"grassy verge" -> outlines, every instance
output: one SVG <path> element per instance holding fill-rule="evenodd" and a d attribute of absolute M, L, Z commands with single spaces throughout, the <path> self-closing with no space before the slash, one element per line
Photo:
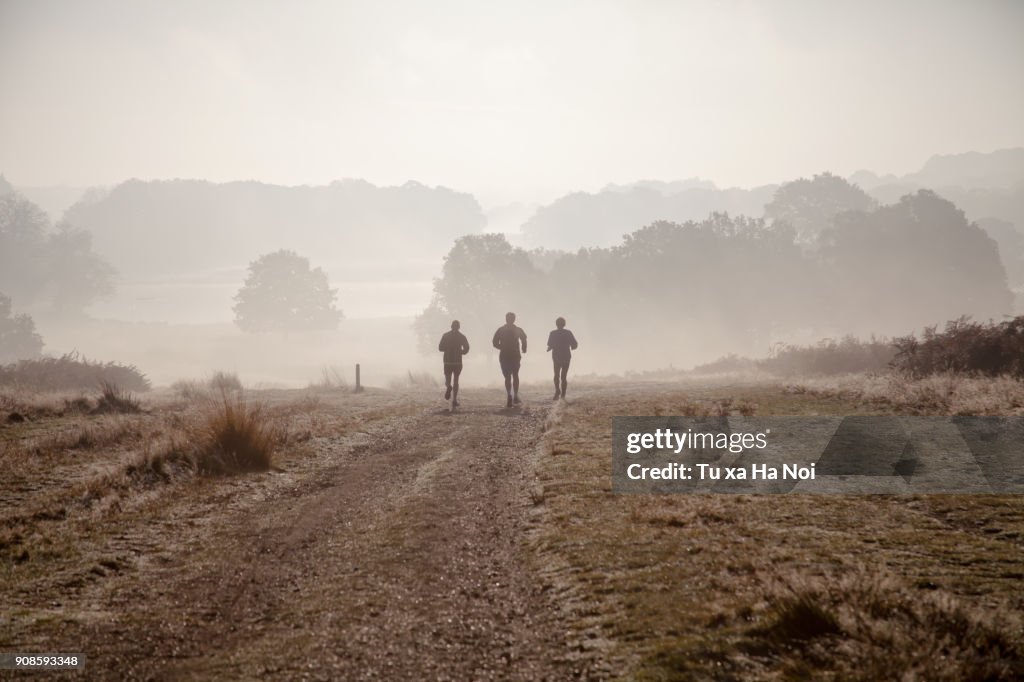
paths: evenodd
<path fill-rule="evenodd" d="M 612 495 L 610 477 L 611 416 L 673 414 L 681 404 L 734 402 L 757 405 L 757 414 L 854 414 L 884 410 L 885 405 L 860 403 L 847 394 L 808 395 L 769 385 L 593 391 L 554 413 L 539 461 L 540 521 L 531 542 L 542 571 L 573 625 L 582 654 L 602 655 L 617 673 L 632 679 L 1018 679 L 1024 672 L 1024 639 L 1020 619 L 1024 604 L 1020 589 L 1024 571 L 1024 501 L 1014 497 L 979 496 L 857 497 Z"/>

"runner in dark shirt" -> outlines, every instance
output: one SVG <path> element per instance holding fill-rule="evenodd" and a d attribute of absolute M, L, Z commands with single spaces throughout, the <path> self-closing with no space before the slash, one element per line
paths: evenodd
<path fill-rule="evenodd" d="M 459 377 L 463 368 L 462 356 L 469 352 L 469 344 L 465 336 L 460 331 L 460 322 L 456 320 L 451 323 L 451 330 L 443 335 L 438 346 L 438 351 L 443 352 L 444 372 L 446 389 L 445 394 L 445 400 L 452 399 L 452 408 L 458 407 Z"/>
<path fill-rule="evenodd" d="M 519 372 L 521 360 L 520 345 L 522 354 L 527 352 L 527 338 L 525 332 L 514 324 L 516 317 L 514 313 L 510 312 L 506 314 L 506 324 L 498 328 L 492 340 L 493 346 L 499 350 L 499 361 L 504 378 L 507 395 L 507 407 L 521 403 L 518 395 L 519 387 Z"/>
<path fill-rule="evenodd" d="M 560 316 L 556 321 L 556 329 L 550 332 L 547 344 L 547 350 L 551 351 L 554 369 L 554 383 L 555 389 L 554 400 L 565 397 L 567 385 L 567 374 L 571 359 L 571 351 L 578 349 L 578 343 L 572 332 L 565 328 L 566 320 Z"/>

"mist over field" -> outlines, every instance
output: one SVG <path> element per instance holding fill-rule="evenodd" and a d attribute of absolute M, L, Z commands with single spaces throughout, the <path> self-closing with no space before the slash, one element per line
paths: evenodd
<path fill-rule="evenodd" d="M 318 187 L 291 187 L 252 182 L 214 183 L 200 180 L 128 181 L 109 189 L 89 191 L 55 217 L 36 209 L 15 186 L 4 190 L 5 257 L 22 261 L 28 252 L 16 235 L 33 234 L 41 240 L 71 230 L 88 242 L 72 253 L 104 265 L 101 273 L 81 264 L 52 274 L 73 290 L 76 277 L 104 287 L 67 303 L 50 283 L 32 281 L 39 269 L 16 281 L 14 264 L 0 277 L 18 312 L 32 314 L 49 354 L 79 351 L 89 357 L 126 361 L 144 368 L 158 384 L 228 368 L 255 384 L 304 385 L 332 366 L 349 376 L 356 361 L 366 366 L 368 380 L 384 383 L 409 372 L 434 371 L 433 346 L 452 318 L 460 319 L 473 347 L 466 379 L 472 384 L 496 382 L 489 336 L 512 309 L 536 345 L 523 370 L 531 379 L 547 375 L 542 343 L 556 316 L 566 316 L 584 345 L 576 366 L 581 373 L 614 374 L 686 367 L 732 353 L 763 355 L 776 343 L 808 342 L 851 334 L 902 335 L 964 315 L 987 321 L 1020 311 L 1024 281 L 1024 238 L 1016 226 L 1024 213 L 1024 148 L 929 159 L 920 172 L 897 178 L 862 171 L 850 180 L 827 174 L 751 189 L 717 189 L 710 181 L 638 182 L 590 193 L 572 193 L 536 208 L 516 229 L 505 220 L 505 232 L 492 231 L 482 206 L 471 194 L 410 182 L 391 188 L 349 179 Z M 333 327 L 246 333 L 233 323 L 233 304 L 251 262 L 280 249 L 292 250 L 325 273 L 344 317 Z"/>
<path fill-rule="evenodd" d="M 537 379 L 548 373 L 543 344 L 556 316 L 565 316 L 581 341 L 575 372 L 604 375 L 688 367 L 734 353 L 761 357 L 780 344 L 856 335 L 903 335 L 962 316 L 995 321 L 1024 310 L 1024 99 L 1015 85 L 1023 57 L 1012 26 L 1020 27 L 1021 9 L 1011 3 L 866 5 L 863 15 L 783 3 L 713 11 L 708 5 L 544 10 L 549 22 L 536 26 L 506 11 L 488 14 L 394 3 L 394 11 L 308 2 L 299 7 L 187 4 L 172 17 L 166 4 L 142 3 L 123 10 L 115 27 L 100 20 L 106 5 L 68 7 L 53 17 L 42 3 L 8 2 L 2 8 L 0 85 L 8 95 L 0 117 L 0 293 L 10 298 L 10 319 L 27 314 L 42 343 L 8 344 L 2 361 L 77 351 L 89 357 L 137 364 L 159 385 L 223 369 L 237 372 L 250 384 L 302 386 L 332 367 L 349 377 L 358 361 L 371 384 L 438 370 L 437 339 L 457 317 L 472 345 L 465 382 L 489 385 L 500 380 L 489 337 L 512 309 L 533 342 L 523 373 Z M 289 267 L 323 275 L 318 284 L 277 285 L 277 319 L 246 328 L 234 307 L 255 263 L 283 250 L 297 257 Z M 824 26 L 844 22 L 881 28 L 862 40 Z M 911 15 L 933 28 L 906 36 L 894 27 Z M 715 55 L 700 72 L 686 67 L 712 45 Z M 744 117 L 708 115 L 712 100 L 720 112 L 743 105 Z M 667 47 L 656 44 L 674 22 L 682 32 Z M 930 36 L 957 28 L 957 48 Z M 785 117 L 775 113 L 774 97 L 788 101 Z M 866 50 L 877 62 L 850 61 Z M 975 106 L 997 96 L 1000 107 Z M 84 97 L 86 84 L 104 97 Z"/>
<path fill-rule="evenodd" d="M 0 0 L 0 580 L 0 670 L 65 668 L 89 680 L 901 680 L 1014 682 L 1024 679 L 1024 1 L 1014 0 L 523 0 L 513 3 L 394 0 Z"/>

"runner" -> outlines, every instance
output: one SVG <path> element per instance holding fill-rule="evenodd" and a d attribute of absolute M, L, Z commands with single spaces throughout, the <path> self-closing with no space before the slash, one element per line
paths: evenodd
<path fill-rule="evenodd" d="M 547 350 L 552 352 L 552 356 L 554 371 L 554 381 L 555 391 L 553 400 L 565 399 L 567 384 L 567 374 L 571 359 L 571 351 L 578 349 L 578 343 L 572 332 L 565 328 L 566 320 L 559 316 L 556 320 L 556 329 L 550 332 L 547 344 Z"/>
<path fill-rule="evenodd" d="M 521 360 L 521 354 L 527 353 L 527 338 L 525 332 L 514 324 L 516 317 L 515 313 L 509 312 L 506 316 L 506 324 L 498 328 L 494 335 L 492 342 L 493 346 L 499 350 L 499 361 L 504 378 L 507 395 L 507 407 L 521 403 L 518 395 L 519 387 L 519 372 Z"/>
<path fill-rule="evenodd" d="M 459 389 L 459 378 L 463 365 L 462 356 L 469 352 L 469 346 L 467 338 L 459 331 L 460 323 L 457 319 L 451 322 L 451 330 L 443 335 L 438 346 L 438 350 L 443 353 L 444 372 L 446 389 L 445 394 L 445 400 L 451 399 L 451 408 L 453 410 L 460 405 L 457 398 Z"/>

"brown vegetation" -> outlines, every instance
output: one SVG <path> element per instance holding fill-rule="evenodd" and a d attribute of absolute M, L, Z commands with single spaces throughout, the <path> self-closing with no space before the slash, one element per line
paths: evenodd
<path fill-rule="evenodd" d="M 271 468 L 274 445 L 278 435 L 266 418 L 265 407 L 258 403 L 250 402 L 241 394 L 231 397 L 222 392 L 221 397 L 207 402 L 195 435 L 195 461 L 199 472 L 205 474 L 226 474 L 267 470 Z"/>
<path fill-rule="evenodd" d="M 917 378 L 901 372 L 878 375 L 851 375 L 839 377 L 806 378 L 785 387 L 787 393 L 810 396 L 816 400 L 837 399 L 885 412 L 930 415 L 1024 415 L 1024 380 L 1007 376 L 986 378 L 948 372 Z"/>
<path fill-rule="evenodd" d="M 16 387 L 32 391 L 92 390 L 106 383 L 119 386 L 126 390 L 142 392 L 150 390 L 150 382 L 136 366 L 110 362 L 91 361 L 73 352 L 57 358 L 49 357 L 31 360 L 23 360 L 16 363 L 0 367 L 0 386 Z"/>
<path fill-rule="evenodd" d="M 873 337 L 865 341 L 849 335 L 839 340 L 824 339 L 814 345 L 776 344 L 766 359 L 751 359 L 732 354 L 693 368 L 692 373 L 700 375 L 763 371 L 776 376 L 822 376 L 893 371 L 916 377 L 952 373 L 975 374 L 992 377 L 1005 375 L 1024 378 L 1024 315 L 999 323 L 972 322 L 967 316 L 948 322 L 940 333 L 936 326 L 926 327 L 919 338 L 913 334 L 893 339 L 878 339 Z"/>
<path fill-rule="evenodd" d="M 932 374 L 953 372 L 974 373 L 986 376 L 1010 375 L 1024 378 L 1024 314 L 1000 323 L 978 323 L 964 317 L 948 322 L 941 333 L 933 326 L 925 329 L 920 340 L 913 335 L 895 339 L 893 344 L 897 352 L 892 364 L 893 368 L 918 377 Z"/>
<path fill-rule="evenodd" d="M 695 384 L 597 388 L 556 409 L 538 454 L 537 489 L 531 496 L 541 516 L 531 542 L 547 589 L 559 596 L 573 633 L 585 643 L 581 656 L 602 658 L 623 678 L 642 680 L 705 679 L 872 679 L 1013 680 L 1024 674 L 1024 642 L 1019 615 L 1022 611 L 1020 541 L 1024 520 L 1019 498 L 1012 496 L 615 495 L 609 482 L 611 416 L 673 414 L 694 404 L 712 406 L 728 400 L 758 402 L 758 414 L 850 414 L 891 411 L 891 406 L 858 404 L 849 394 L 817 397 L 781 391 L 767 384 L 717 386 Z"/>

